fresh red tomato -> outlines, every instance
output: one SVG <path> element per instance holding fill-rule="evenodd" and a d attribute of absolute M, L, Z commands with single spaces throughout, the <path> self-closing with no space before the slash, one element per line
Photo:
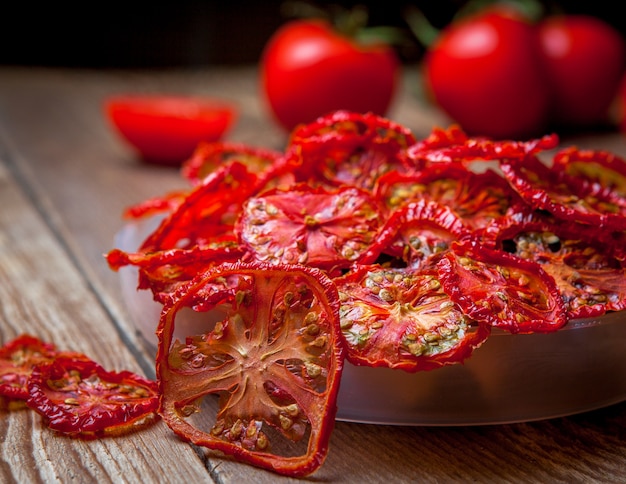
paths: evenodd
<path fill-rule="evenodd" d="M 275 118 L 285 129 L 290 130 L 300 123 L 307 123 L 334 110 L 344 109 L 362 113 L 371 111 L 382 116 L 387 112 L 397 88 L 400 64 L 393 49 L 383 41 L 373 44 L 361 43 L 333 29 L 330 24 L 320 20 L 295 20 L 285 24 L 270 38 L 263 53 L 260 66 L 262 83 L 262 91 Z"/>
<path fill-rule="evenodd" d="M 543 51 L 546 57 L 545 71 L 551 84 L 552 116 L 553 120 L 564 125 L 579 126 L 587 126 L 608 121 L 609 108 L 616 95 L 626 62 L 626 48 L 623 37 L 616 29 L 601 19 L 584 15 L 562 15 L 548 17 L 539 24 L 539 34 Z"/>
<path fill-rule="evenodd" d="M 179 164 L 190 157 L 201 141 L 209 142 L 220 140 L 234 122 L 236 117 L 236 108 L 231 104 L 217 100 L 187 96 L 157 95 L 122 95 L 109 98 L 105 103 L 105 110 L 109 120 L 123 138 L 135 148 L 145 161 L 167 164 Z"/>
<path fill-rule="evenodd" d="M 457 123 L 471 135 L 481 135 L 497 138 L 513 138 L 518 139 L 543 132 L 546 126 L 550 92 L 542 70 L 539 40 L 534 26 L 518 13 L 501 7 L 483 10 L 475 15 L 466 17 L 449 25 L 427 52 L 424 63 L 426 84 L 436 103 Z"/>

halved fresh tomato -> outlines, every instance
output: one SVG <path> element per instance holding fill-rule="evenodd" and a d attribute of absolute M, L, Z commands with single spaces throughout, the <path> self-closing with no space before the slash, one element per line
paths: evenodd
<path fill-rule="evenodd" d="M 513 333 L 552 332 L 562 327 L 568 320 L 565 306 L 555 281 L 536 262 L 524 259 L 502 251 L 487 249 L 471 239 L 454 245 L 443 255 L 437 265 L 440 280 L 446 293 L 470 318 L 485 322 Z"/>
<path fill-rule="evenodd" d="M 200 142 L 208 142 L 220 140 L 236 120 L 237 111 L 234 105 L 220 100 L 178 95 L 144 94 L 114 95 L 106 99 L 104 105 L 105 113 L 117 131 L 146 161 L 167 164 L 179 164 L 190 157 Z"/>
<path fill-rule="evenodd" d="M 251 198 L 246 202 L 242 216 L 237 223 L 237 231 L 242 244 L 246 246 L 255 259 L 275 263 L 304 264 L 328 270 L 350 266 L 370 246 L 382 222 L 377 201 L 366 191 L 347 186 L 332 190 L 311 187 L 305 184 L 299 184 L 287 190 L 275 189 Z"/>
<path fill-rule="evenodd" d="M 412 372 L 430 370 L 449 364 L 461 362 L 489 336 L 490 330 L 489 325 L 477 323 L 468 318 L 443 290 L 436 272 L 415 270 L 410 268 L 384 268 L 378 265 L 359 266 L 355 271 L 334 280 L 337 286 L 341 303 L 340 317 L 342 333 L 347 349 L 346 357 L 351 362 L 358 365 L 394 368 Z"/>
<path fill-rule="evenodd" d="M 33 370 L 28 382 L 28 395 L 27 405 L 41 415 L 49 428 L 72 437 L 94 438 L 125 433 L 152 423 L 157 417 L 158 395 L 156 382 L 144 378 L 128 371 L 110 372 L 87 358 L 58 356 L 49 362 L 37 365 Z"/>
<path fill-rule="evenodd" d="M 336 399 L 343 362 L 343 347 L 340 343 L 338 294 L 334 285 L 321 271 L 303 266 L 273 265 L 256 263 L 225 263 L 199 275 L 178 292 L 177 297 L 164 306 L 158 331 L 157 373 L 162 395 L 160 413 L 167 424 L 183 439 L 224 453 L 242 461 L 286 475 L 301 476 L 315 471 L 324 462 L 336 411 Z M 180 313 L 188 307 L 206 314 L 206 324 L 182 341 L 172 339 Z M 218 409 L 204 398 L 210 395 L 219 396 Z"/>

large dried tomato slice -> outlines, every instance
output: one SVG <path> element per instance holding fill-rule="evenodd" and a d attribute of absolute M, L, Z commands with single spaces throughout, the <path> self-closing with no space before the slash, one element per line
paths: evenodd
<path fill-rule="evenodd" d="M 409 267 L 414 269 L 423 268 L 431 264 L 438 254 L 448 249 L 453 241 L 460 240 L 470 236 L 472 230 L 451 209 L 434 201 L 422 200 L 404 205 L 391 214 L 382 228 L 375 242 L 359 259 L 359 264 L 369 264 L 380 261 L 385 255 L 393 258 L 384 265 L 396 265 Z"/>
<path fill-rule="evenodd" d="M 543 269 L 554 278 L 567 308 L 569 318 L 588 317 L 600 315 L 606 312 L 626 309 L 626 267 L 624 263 L 624 249 L 613 244 L 608 236 L 603 237 L 601 231 L 597 230 L 590 232 L 587 227 L 569 223 L 550 223 L 543 220 L 529 220 L 500 226 L 498 230 L 490 229 L 491 244 L 497 249 L 506 251 L 524 259 L 532 260 L 540 264 Z"/>
<path fill-rule="evenodd" d="M 337 285 L 341 302 L 340 320 L 343 337 L 347 348 L 346 358 L 353 364 L 400 369 L 411 372 L 430 370 L 446 365 L 460 362 L 471 355 L 472 351 L 485 341 L 490 333 L 490 327 L 485 324 L 479 324 L 467 317 L 443 290 L 435 272 L 410 269 L 384 268 L 378 265 L 361 266 L 353 272 L 334 280 Z"/>
<path fill-rule="evenodd" d="M 500 164 L 502 171 L 509 182 L 529 205 L 536 209 L 548 211 L 557 218 L 571 222 L 578 222 L 616 231 L 626 231 L 626 206 L 616 202 L 607 196 L 593 190 L 592 186 L 581 179 L 572 176 L 561 170 L 554 169 L 547 166 L 534 156 L 529 156 L 522 160 L 509 160 Z"/>
<path fill-rule="evenodd" d="M 257 260 L 275 263 L 304 264 L 329 270 L 335 268 L 347 267 L 369 248 L 382 222 L 377 201 L 368 193 L 357 188 L 343 187 L 331 190 L 300 184 L 287 190 L 275 189 L 251 198 L 245 203 L 243 213 L 236 227 L 240 239 Z"/>
<path fill-rule="evenodd" d="M 29 334 L 22 334 L 0 347 L 0 396 L 12 400 L 25 400 L 28 396 L 27 383 L 34 366 L 41 363 L 49 362 L 56 356 L 57 352 L 55 345 L 43 341 L 36 337 Z"/>
<path fill-rule="evenodd" d="M 486 248 L 471 240 L 467 240 L 461 243 L 455 244 L 442 256 L 437 265 L 440 280 L 446 292 L 454 302 L 458 304 L 469 317 L 479 321 L 486 321 L 492 326 L 501 328 L 513 333 L 551 332 L 560 328 L 567 323 L 567 312 L 555 281 L 534 261 L 526 260 L 505 252 Z"/>
<path fill-rule="evenodd" d="M 51 361 L 34 367 L 28 383 L 28 395 L 27 405 L 42 416 L 49 428 L 72 437 L 93 438 L 126 433 L 154 422 L 157 417 L 158 395 L 156 382 L 144 378 L 128 371 L 114 372 L 109 371 L 87 358 L 79 358 L 58 356 Z"/>
<path fill-rule="evenodd" d="M 181 437 L 196 444 L 223 452 L 245 462 L 291 476 L 307 475 L 317 469 L 325 459 L 336 410 L 336 399 L 343 362 L 343 347 L 340 343 L 338 297 L 334 284 L 319 270 L 302 266 L 272 265 L 260 263 L 227 263 L 201 274 L 178 292 L 178 297 L 164 307 L 159 327 L 159 347 L 157 357 L 157 372 L 162 393 L 161 414 L 165 422 Z M 185 309 L 191 307 L 201 311 L 207 320 L 183 341 L 173 340 L 173 334 Z M 219 395 L 218 409 L 206 399 L 208 395 Z"/>

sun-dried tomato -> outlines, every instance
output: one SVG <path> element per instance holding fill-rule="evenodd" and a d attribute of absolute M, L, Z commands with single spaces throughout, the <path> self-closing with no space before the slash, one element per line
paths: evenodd
<path fill-rule="evenodd" d="M 167 424 L 183 439 L 225 453 L 245 462 L 291 476 L 302 476 L 315 471 L 325 459 L 336 410 L 336 399 L 343 362 L 343 347 L 339 341 L 339 303 L 335 285 L 318 270 L 302 266 L 272 265 L 257 263 L 225 263 L 200 275 L 187 285 L 164 307 L 158 331 L 157 373 L 162 394 L 160 413 Z M 206 322 L 183 341 L 172 339 L 182 310 L 191 307 L 206 315 Z M 218 395 L 217 408 L 204 397 Z"/>
<path fill-rule="evenodd" d="M 245 203 L 242 216 L 236 225 L 241 242 L 257 260 L 275 263 L 304 264 L 328 270 L 350 266 L 372 244 L 382 222 L 378 204 L 370 194 L 360 189 L 347 186 L 331 190 L 300 184 L 285 190 L 272 190 L 251 198 Z"/>
<path fill-rule="evenodd" d="M 521 161 L 519 160 L 502 162 L 500 166 L 506 178 L 524 200 L 533 208 L 547 211 L 559 219 L 571 222 L 577 222 L 615 231 L 626 231 L 626 206 L 616 202 L 607 196 L 593 191 L 591 186 L 582 180 L 564 172 L 547 166 L 534 156 L 529 156 Z"/>
<path fill-rule="evenodd" d="M 617 311 L 626 309 L 626 266 L 624 262 L 624 248 L 615 246 L 609 237 L 598 229 L 590 233 L 587 227 L 570 223 L 552 223 L 545 220 L 536 218 L 518 223 L 511 221 L 505 225 L 496 226 L 489 231 L 489 245 L 499 250 L 507 251 L 519 257 L 539 263 L 544 270 L 554 278 L 567 308 L 569 318 L 598 316 L 608 311 Z"/>
<path fill-rule="evenodd" d="M 443 290 L 437 275 L 434 271 L 422 271 L 409 268 L 384 268 L 378 265 L 362 266 L 345 276 L 334 280 L 338 288 L 341 301 L 340 319 L 342 332 L 347 350 L 346 356 L 353 364 L 400 369 L 411 372 L 430 370 L 449 364 L 460 362 L 471 355 L 472 351 L 483 343 L 490 333 L 488 324 L 480 324 L 468 318 Z"/>
<path fill-rule="evenodd" d="M 492 326 L 504 329 L 512 333 L 549 332 L 555 331 L 567 323 L 567 312 L 556 283 L 536 262 L 524 259 L 505 252 L 486 248 L 472 240 L 468 240 L 454 245 L 442 256 L 437 265 L 440 281 L 449 297 L 462 308 L 463 312 L 473 319 L 486 322 Z"/>
<path fill-rule="evenodd" d="M 95 438 L 125 433 L 146 426 L 157 419 L 158 395 L 156 382 L 144 378 L 128 371 L 111 372 L 85 357 L 58 356 L 49 362 L 35 366 L 28 381 L 28 393 L 27 406 L 41 415 L 49 428 L 68 436 L 84 438 Z"/>

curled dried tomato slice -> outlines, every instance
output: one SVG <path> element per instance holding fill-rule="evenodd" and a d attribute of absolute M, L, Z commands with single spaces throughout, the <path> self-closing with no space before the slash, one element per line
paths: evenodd
<path fill-rule="evenodd" d="M 297 181 L 318 184 L 334 186 L 349 185 L 369 190 L 373 187 L 377 178 L 387 172 L 408 169 L 404 160 L 404 150 L 415 142 L 415 138 L 408 128 L 371 113 L 361 114 L 342 111 L 337 111 L 293 131 L 288 148 L 289 163 L 292 165 Z"/>
<path fill-rule="evenodd" d="M 189 249 L 195 246 L 209 247 L 235 241 L 232 231 L 236 219 L 239 215 L 243 202 L 258 188 L 258 180 L 255 174 L 249 172 L 245 166 L 237 162 L 224 166 L 204 179 L 202 183 L 193 189 L 179 206 L 161 222 L 160 226 L 148 236 L 139 248 L 139 252 L 149 252 L 176 248 Z"/>
<path fill-rule="evenodd" d="M 148 289 L 152 292 L 155 300 L 162 303 L 171 297 L 176 291 L 178 287 L 212 266 L 228 261 L 233 262 L 241 258 L 244 254 L 244 250 L 237 245 L 232 244 L 222 247 L 213 248 L 196 246 L 190 249 L 172 249 L 147 253 L 129 253 L 116 248 L 107 253 L 106 258 L 110 268 L 116 271 L 123 267 L 131 265 L 139 269 L 137 290 Z"/>
<path fill-rule="evenodd" d="M 437 255 L 448 249 L 453 241 L 460 240 L 470 236 L 472 230 L 449 208 L 436 202 L 423 199 L 417 202 L 408 203 L 392 213 L 380 231 L 375 242 L 359 259 L 359 264 L 370 264 L 379 261 L 380 257 L 386 255 L 394 258 L 384 264 L 406 266 L 414 269 L 427 267 Z"/>
<path fill-rule="evenodd" d="M 55 345 L 43 341 L 36 337 L 29 334 L 22 334 L 0 347 L 0 396 L 13 400 L 25 400 L 28 396 L 27 383 L 32 371 L 33 367 L 41 363 L 49 362 L 56 356 L 57 352 Z"/>
<path fill-rule="evenodd" d="M 626 160 L 613 153 L 601 150 L 581 150 L 575 147 L 570 147 L 561 150 L 555 154 L 553 161 L 554 168 L 584 181 L 589 184 L 593 193 L 598 193 L 621 205 L 626 207 Z"/>
<path fill-rule="evenodd" d="M 593 191 L 591 186 L 580 179 L 573 177 L 561 170 L 551 169 L 534 156 L 529 156 L 522 160 L 509 160 L 500 164 L 502 171 L 509 182 L 526 202 L 534 208 L 548 211 L 557 218 L 571 222 L 577 222 L 617 231 L 626 231 L 626 205 L 622 206 L 603 194 Z"/>
<path fill-rule="evenodd" d="M 423 171 L 411 174 L 389 173 L 379 179 L 374 192 L 382 201 L 387 210 L 392 211 L 405 204 L 423 199 L 431 200 L 450 207 L 472 229 L 482 228 L 495 219 L 511 215 L 525 209 L 525 205 L 519 196 L 502 177 L 492 170 L 476 173 L 457 163 L 438 163 Z"/>
<path fill-rule="evenodd" d="M 157 357 L 157 370 L 162 396 L 160 412 L 165 422 L 183 439 L 224 453 L 242 461 L 286 475 L 299 476 L 313 473 L 325 460 L 336 411 L 336 398 L 343 362 L 343 347 L 339 341 L 338 297 L 334 284 L 319 270 L 302 266 L 276 266 L 260 263 L 225 263 L 200 275 L 179 291 L 178 297 L 164 307 L 159 327 L 159 345 Z M 173 334 L 185 309 L 191 307 L 201 311 L 204 319 L 184 341 L 173 340 Z M 217 408 L 208 400 L 208 395 L 218 395 Z"/>
<path fill-rule="evenodd" d="M 608 236 L 603 237 L 601 231 L 597 230 L 590 232 L 587 227 L 575 224 L 551 223 L 544 220 L 535 220 L 501 225 L 497 231 L 490 231 L 490 235 L 493 239 L 492 245 L 497 249 L 506 251 L 524 259 L 532 260 L 540 264 L 543 269 L 554 278 L 567 308 L 569 318 L 598 316 L 606 312 L 626 309 L 626 267 L 624 263 L 624 249 L 613 244 Z"/>
<path fill-rule="evenodd" d="M 155 197 L 147 199 L 139 203 L 129 207 L 124 211 L 123 216 L 125 219 L 136 220 L 146 218 L 157 215 L 170 213 L 176 210 L 184 201 L 188 194 L 188 190 L 179 190 L 171 192 L 159 197 Z"/>
<path fill-rule="evenodd" d="M 516 141 L 512 140 L 496 141 L 480 138 L 471 138 L 463 139 L 459 136 L 459 143 L 454 143 L 451 139 L 449 144 L 444 143 L 436 144 L 417 144 L 407 149 L 407 157 L 418 166 L 428 165 L 434 163 L 468 163 L 478 161 L 489 161 L 509 159 L 522 159 L 529 155 L 556 148 L 559 142 L 557 134 L 552 134 L 528 141 Z"/>
<path fill-rule="evenodd" d="M 27 405 L 42 416 L 49 428 L 72 437 L 95 438 L 122 434 L 146 426 L 157 419 L 158 395 L 156 382 L 144 378 L 128 371 L 114 372 L 108 371 L 96 363 L 86 358 L 58 356 L 51 361 L 35 366 L 28 382 L 28 395 Z"/>
<path fill-rule="evenodd" d="M 334 280 L 337 285 L 341 302 L 340 319 L 342 334 L 347 347 L 346 359 L 357 365 L 400 369 L 411 372 L 431 370 L 449 364 L 461 362 L 486 340 L 490 333 L 490 327 L 485 324 L 479 324 L 467 317 L 443 290 L 435 272 L 410 269 L 386 268 L 377 265 L 361 266 L 353 272 Z"/>
<path fill-rule="evenodd" d="M 249 171 L 258 175 L 268 169 L 282 157 L 282 153 L 269 149 L 251 146 L 246 144 L 222 141 L 224 142 L 200 143 L 190 158 L 184 162 L 181 168 L 181 175 L 194 185 L 198 185 L 208 176 L 226 164 L 237 162 L 246 166 Z"/>
<path fill-rule="evenodd" d="M 368 193 L 360 189 L 347 186 L 331 190 L 300 184 L 286 190 L 280 189 L 271 190 L 248 200 L 236 228 L 239 238 L 257 260 L 275 263 L 304 264 L 329 270 L 336 268 L 347 267 L 369 248 L 382 222 L 377 201 Z"/>
<path fill-rule="evenodd" d="M 442 256 L 437 265 L 440 280 L 446 292 L 454 302 L 458 304 L 467 315 L 476 320 L 485 322 L 513 333 L 551 332 L 560 328 L 567 323 L 567 312 L 555 281 L 535 261 L 525 260 L 505 252 L 486 248 L 472 240 L 468 240 L 454 245 Z"/>

